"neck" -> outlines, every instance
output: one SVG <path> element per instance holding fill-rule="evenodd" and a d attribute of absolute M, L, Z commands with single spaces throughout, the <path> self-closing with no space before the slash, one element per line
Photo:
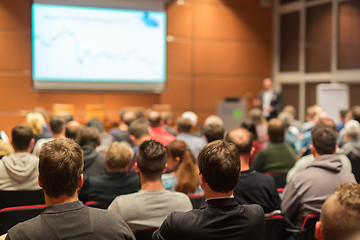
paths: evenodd
<path fill-rule="evenodd" d="M 65 134 L 59 133 L 61 134 L 53 134 L 53 138 L 56 139 L 65 138 Z"/>
<path fill-rule="evenodd" d="M 16 150 L 15 148 L 15 151 L 14 149 L 15 153 L 29 153 L 29 151 L 27 150 Z"/>
<path fill-rule="evenodd" d="M 245 156 L 241 155 L 240 157 L 241 167 L 241 171 L 245 171 L 250 169 L 249 162 L 249 156 Z"/>
<path fill-rule="evenodd" d="M 215 192 L 211 190 L 207 190 L 209 191 L 205 191 L 205 195 L 206 199 L 219 198 L 229 198 L 232 194 L 233 196 L 233 191 L 231 191 L 227 193 Z"/>
<path fill-rule="evenodd" d="M 125 172 L 126 171 L 125 168 L 119 169 L 114 169 L 106 168 L 107 170 L 107 172 L 112 173 L 121 172 Z"/>
<path fill-rule="evenodd" d="M 147 140 L 150 140 L 150 136 L 146 135 L 143 136 L 138 139 L 135 139 L 134 142 L 135 145 L 139 145 L 143 142 Z"/>
<path fill-rule="evenodd" d="M 57 204 L 64 203 L 73 202 L 78 200 L 78 196 L 77 192 L 71 196 L 65 195 L 67 194 L 62 195 L 57 198 L 52 197 L 48 196 L 44 191 L 45 199 L 46 206 L 49 206 Z"/>
<path fill-rule="evenodd" d="M 140 174 L 141 188 L 141 190 L 165 190 L 162 184 L 161 179 L 162 178 L 151 181 L 143 178 L 142 174 Z"/>

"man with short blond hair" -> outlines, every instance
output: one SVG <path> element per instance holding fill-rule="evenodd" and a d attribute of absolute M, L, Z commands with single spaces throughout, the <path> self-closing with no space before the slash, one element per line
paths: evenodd
<path fill-rule="evenodd" d="M 320 240 L 360 240 L 360 185 L 347 183 L 339 186 L 334 194 L 333 194 L 326 200 L 321 209 L 320 220 L 316 225 L 316 229 L 315 234 L 316 238 Z"/>

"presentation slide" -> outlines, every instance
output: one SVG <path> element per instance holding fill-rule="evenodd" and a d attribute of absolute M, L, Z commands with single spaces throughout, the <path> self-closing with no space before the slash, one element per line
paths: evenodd
<path fill-rule="evenodd" d="M 166 14 L 163 12 L 100 8 L 43 4 L 33 3 L 32 8 L 32 75 L 34 81 L 81 82 L 128 82 L 132 83 L 149 82 L 164 83 L 166 79 Z"/>

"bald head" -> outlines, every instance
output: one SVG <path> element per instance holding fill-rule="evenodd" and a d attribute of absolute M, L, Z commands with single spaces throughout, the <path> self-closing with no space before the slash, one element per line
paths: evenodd
<path fill-rule="evenodd" d="M 358 239 L 360 231 L 359 227 L 360 225 L 360 185 L 358 184 L 346 183 L 339 186 L 335 193 L 328 198 L 323 205 L 321 211 L 320 224 L 317 224 L 317 231 L 318 239 L 331 240 L 340 240 L 351 239 L 353 240 Z"/>
<path fill-rule="evenodd" d="M 231 131 L 226 135 L 225 140 L 234 144 L 237 148 L 240 155 L 250 155 L 251 150 L 252 148 L 253 138 L 251 133 L 245 129 L 244 128 L 240 128 Z"/>
<path fill-rule="evenodd" d="M 269 121 L 268 128 L 268 133 L 271 143 L 284 143 L 285 127 L 281 121 L 282 120 L 276 119 L 272 119 Z"/>
<path fill-rule="evenodd" d="M 148 116 L 148 120 L 149 120 L 151 128 L 152 127 L 159 127 L 161 124 L 161 117 L 159 113 L 160 112 L 155 111 L 151 111 Z"/>
<path fill-rule="evenodd" d="M 130 125 L 133 120 L 135 120 L 136 116 L 132 111 L 126 111 L 122 114 L 121 118 L 121 122 L 122 121 L 128 126 Z"/>

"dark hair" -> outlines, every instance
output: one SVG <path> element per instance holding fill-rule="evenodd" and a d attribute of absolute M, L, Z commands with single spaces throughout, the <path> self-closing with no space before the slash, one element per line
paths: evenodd
<path fill-rule="evenodd" d="M 16 125 L 12 130 L 12 141 L 15 148 L 17 150 L 23 151 L 28 149 L 31 141 L 33 137 L 33 133 L 32 129 L 28 126 L 24 125 Z"/>
<path fill-rule="evenodd" d="M 39 174 L 43 189 L 47 195 L 56 198 L 64 194 L 71 196 L 75 193 L 78 188 L 79 180 L 83 170 L 83 152 L 78 144 L 71 139 L 57 139 L 52 141 L 44 143 L 40 152 L 39 159 Z"/>
<path fill-rule="evenodd" d="M 138 120 L 134 120 L 130 125 L 128 130 L 130 135 L 132 135 L 137 139 L 138 139 L 149 134 L 148 131 L 148 122 L 144 119 L 136 119 Z"/>
<path fill-rule="evenodd" d="M 272 119 L 269 121 L 268 128 L 268 133 L 271 143 L 282 143 L 284 142 L 285 134 L 285 127 L 282 122 L 278 119 Z"/>
<path fill-rule="evenodd" d="M 225 141 L 233 143 L 236 147 L 240 155 L 249 155 L 251 151 L 253 144 L 253 138 L 251 133 L 244 128 L 239 128 L 241 129 L 237 129 L 233 130 L 226 134 L 225 139 Z"/>
<path fill-rule="evenodd" d="M 180 119 L 179 117 L 176 123 L 178 132 L 180 133 L 182 132 L 189 133 L 191 131 L 192 127 L 192 121 L 190 119 L 186 118 L 185 118 L 180 117 Z"/>
<path fill-rule="evenodd" d="M 100 145 L 100 135 L 99 131 L 95 128 L 91 127 L 84 127 L 78 130 L 76 140 L 80 146 L 90 145 L 91 146 L 96 147 Z"/>
<path fill-rule="evenodd" d="M 148 118 L 151 127 L 159 127 L 161 124 L 161 117 L 159 113 L 155 111 L 153 111 L 149 113 Z"/>
<path fill-rule="evenodd" d="M 205 126 L 203 131 L 208 143 L 212 142 L 216 140 L 222 140 L 224 136 L 224 133 L 225 131 L 223 127 L 216 124 L 217 125 L 212 124 L 208 124 L 210 125 Z"/>
<path fill-rule="evenodd" d="M 312 136 L 312 143 L 317 153 L 321 155 L 326 154 L 333 154 L 335 150 L 336 146 L 337 135 L 336 131 L 329 127 L 319 126 L 315 126 L 311 132 Z"/>
<path fill-rule="evenodd" d="M 128 127 L 130 125 L 132 121 L 136 118 L 135 113 L 134 115 L 131 111 L 127 110 L 123 110 L 120 115 L 120 117 L 121 121 L 125 123 Z"/>
<path fill-rule="evenodd" d="M 240 127 L 243 128 L 247 129 L 252 135 L 252 138 L 256 140 L 257 140 L 258 136 L 257 135 L 256 127 L 254 123 L 250 121 L 245 121 L 241 123 Z"/>
<path fill-rule="evenodd" d="M 240 166 L 239 153 L 237 150 L 235 145 L 229 142 L 225 142 L 221 140 L 217 140 L 213 142 L 206 145 L 200 152 L 198 157 L 199 169 L 205 180 L 209 186 L 213 191 L 218 192 L 226 193 L 231 191 L 236 185 L 239 179 L 240 175 Z"/>
<path fill-rule="evenodd" d="M 179 164 L 176 171 L 177 179 L 177 184 L 175 187 L 175 191 L 186 193 L 191 193 L 195 192 L 199 185 L 199 175 L 198 177 L 199 172 L 198 167 L 196 163 L 196 159 L 194 155 L 188 147 L 188 145 L 182 140 L 177 139 L 170 143 L 166 146 L 167 156 L 173 158 L 180 158 Z"/>
<path fill-rule="evenodd" d="M 49 122 L 50 126 L 50 128 L 53 134 L 60 134 L 65 126 L 65 121 L 63 117 L 55 115 L 51 117 Z"/>
<path fill-rule="evenodd" d="M 147 140 L 142 143 L 139 147 L 137 155 L 137 165 L 139 169 L 145 178 L 152 181 L 155 180 L 160 179 L 166 164 L 166 151 L 164 146 L 160 143 L 156 141 L 152 140 Z"/>
<path fill-rule="evenodd" d="M 105 128 L 104 130 L 104 126 L 98 118 L 92 118 L 87 124 L 87 126 L 96 128 L 100 133 L 104 132 Z"/>

